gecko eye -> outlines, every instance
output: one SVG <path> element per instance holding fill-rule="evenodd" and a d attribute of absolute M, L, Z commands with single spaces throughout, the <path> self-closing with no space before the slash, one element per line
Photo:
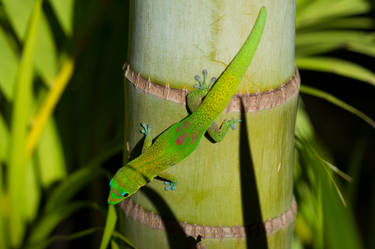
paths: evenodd
<path fill-rule="evenodd" d="M 128 193 L 124 192 L 121 194 L 121 197 L 125 197 L 128 196 Z"/>
<path fill-rule="evenodd" d="M 112 185 L 112 180 L 113 182 L 112 178 L 109 183 L 110 188 Z"/>

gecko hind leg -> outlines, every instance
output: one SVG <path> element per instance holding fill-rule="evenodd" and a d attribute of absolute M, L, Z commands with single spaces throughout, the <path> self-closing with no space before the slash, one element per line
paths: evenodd
<path fill-rule="evenodd" d="M 197 75 L 193 78 L 199 83 L 193 86 L 198 90 L 195 90 L 191 92 L 187 95 L 187 104 L 190 111 L 193 112 L 198 108 L 202 101 L 202 100 L 207 94 L 209 90 L 216 80 L 216 78 L 212 77 L 209 84 L 207 86 L 206 82 L 207 74 L 207 70 L 203 69 L 205 70 L 202 70 L 203 79 L 198 75 Z"/>
<path fill-rule="evenodd" d="M 209 135 L 215 142 L 219 142 L 223 140 L 229 129 L 229 128 L 233 128 L 231 129 L 234 130 L 236 129 L 236 125 L 239 121 L 240 122 L 242 121 L 238 119 L 233 119 L 229 120 L 224 120 L 219 128 L 216 122 L 213 122 L 211 126 L 209 127 L 207 131 Z"/>
<path fill-rule="evenodd" d="M 147 124 L 147 125 L 143 122 L 141 122 L 141 124 L 142 128 L 141 133 L 145 135 L 145 136 L 142 148 L 142 153 L 144 153 L 151 147 L 152 143 L 152 136 L 150 134 L 151 129 L 150 125 Z"/>
<path fill-rule="evenodd" d="M 177 181 L 176 177 L 170 174 L 165 172 L 162 172 L 158 174 L 158 178 L 159 177 L 165 180 L 164 183 L 165 185 L 164 190 L 166 191 L 170 190 L 174 191 L 176 187 L 177 183 Z"/>

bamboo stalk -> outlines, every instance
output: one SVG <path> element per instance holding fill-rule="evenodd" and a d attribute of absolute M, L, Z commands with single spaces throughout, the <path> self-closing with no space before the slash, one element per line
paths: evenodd
<path fill-rule="evenodd" d="M 237 118 L 243 121 L 238 129 L 229 133 L 222 142 L 215 144 L 204 138 L 196 151 L 186 159 L 167 171 L 178 178 L 176 191 L 164 191 L 162 182 L 154 180 L 132 198 L 139 220 L 131 216 L 125 219 L 120 218 L 120 230 L 139 248 L 191 248 L 196 243 L 196 248 L 246 248 L 250 246 L 257 248 L 290 248 L 293 231 L 293 222 L 271 233 L 266 233 L 265 224 L 288 210 L 292 204 L 294 133 L 298 88 L 296 93 L 278 105 L 251 111 L 240 105 L 245 111 L 229 111 L 222 114 L 218 120 Z M 219 76 L 240 47 L 250 31 L 261 6 L 266 5 L 269 15 L 261 43 L 238 92 L 247 95 L 261 95 L 288 82 L 295 73 L 294 52 L 295 3 L 288 1 L 246 1 L 235 4 L 231 1 L 165 1 L 146 0 L 131 2 L 130 64 L 134 71 L 140 73 L 139 77 L 161 85 L 162 91 L 168 92 L 168 98 L 163 98 L 126 82 L 126 141 L 130 156 L 138 156 L 142 136 L 139 125 L 142 121 L 151 125 L 151 133 L 154 138 L 170 126 L 188 115 L 185 105 L 175 102 L 170 94 L 174 91 L 192 90 L 195 83 L 193 77 L 208 68 L 209 76 Z M 156 229 L 146 222 L 150 214 L 138 210 L 145 210 L 160 217 L 164 229 Z M 231 230 L 244 229 L 244 236 L 222 237 L 221 232 L 225 226 Z M 214 227 L 215 237 L 209 237 L 204 227 Z M 191 238 L 182 224 L 196 229 Z M 122 206 L 126 217 L 127 204 L 123 202 Z"/>

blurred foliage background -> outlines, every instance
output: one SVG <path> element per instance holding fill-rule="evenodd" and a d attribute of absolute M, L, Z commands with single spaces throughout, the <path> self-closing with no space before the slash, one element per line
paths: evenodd
<path fill-rule="evenodd" d="M 124 106 L 122 66 L 126 59 L 129 12 L 129 0 L 93 0 L 89 1 L 61 0 L 0 0 L 0 248 L 74 248 L 80 246 L 86 248 L 105 248 L 109 242 L 114 249 L 122 243 L 130 243 L 114 229 L 116 216 L 113 209 L 107 210 L 106 199 L 108 178 L 122 163 L 124 120 Z M 374 70 L 375 40 L 374 3 L 366 0 L 297 0 L 296 38 L 296 62 L 302 77 L 301 98 L 296 127 L 296 148 L 295 193 L 299 205 L 293 248 L 375 248 L 373 237 L 375 233 L 375 173 L 373 151 L 375 144 L 375 122 L 369 117 L 375 117 L 375 77 Z"/>

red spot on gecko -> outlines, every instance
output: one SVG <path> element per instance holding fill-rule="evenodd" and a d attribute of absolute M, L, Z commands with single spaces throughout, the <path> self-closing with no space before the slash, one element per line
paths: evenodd
<path fill-rule="evenodd" d="M 189 134 L 185 133 L 184 134 L 180 136 L 176 139 L 176 143 L 177 145 L 181 145 L 184 144 L 188 135 Z"/>
<path fill-rule="evenodd" d="M 180 127 L 176 127 L 178 128 L 176 130 L 178 134 L 182 129 L 182 126 L 178 126 Z"/>
<path fill-rule="evenodd" d="M 194 133 L 192 133 L 191 142 L 189 143 L 193 144 L 197 139 L 199 135 L 200 134 Z"/>
<path fill-rule="evenodd" d="M 183 123 L 185 129 L 190 128 L 191 128 L 191 124 L 187 121 L 185 123 L 184 121 L 184 125 Z"/>

